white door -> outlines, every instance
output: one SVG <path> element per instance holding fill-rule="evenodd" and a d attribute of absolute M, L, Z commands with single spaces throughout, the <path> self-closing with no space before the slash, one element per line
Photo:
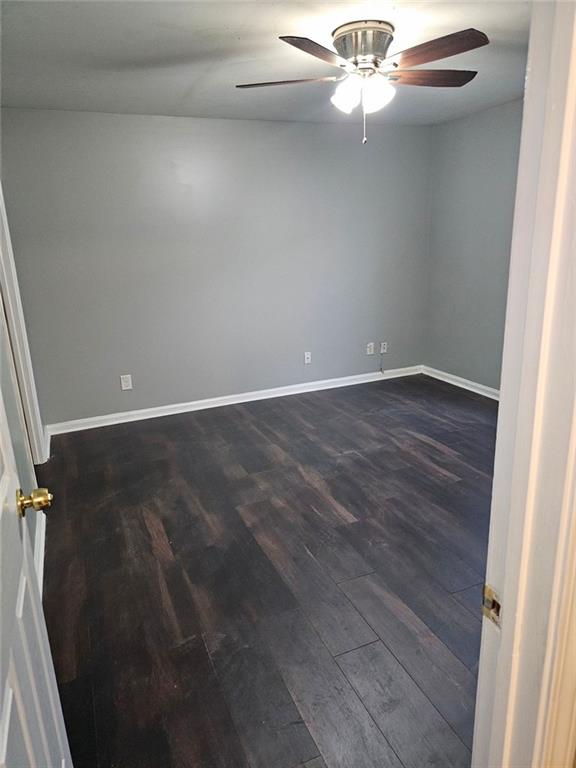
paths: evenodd
<path fill-rule="evenodd" d="M 20 485 L 10 430 L 9 410 L 12 406 L 5 396 L 7 378 L 4 370 L 0 392 L 0 768 L 60 768 L 72 766 L 45 623 L 31 545 L 29 527 L 19 515 L 15 496 Z M 5 345 L 7 341 L 3 308 L 0 303 L 0 344 Z M 10 350 L 3 349 L 0 358 L 3 362 L 10 361 Z M 23 488 L 27 494 L 32 488 Z"/>

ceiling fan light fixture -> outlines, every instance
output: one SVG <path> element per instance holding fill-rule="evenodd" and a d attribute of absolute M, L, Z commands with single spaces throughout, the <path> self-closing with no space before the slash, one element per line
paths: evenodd
<path fill-rule="evenodd" d="M 336 88 L 331 100 L 332 104 L 340 110 L 349 115 L 354 108 L 360 104 L 362 97 L 363 84 L 362 82 L 363 78 L 359 75 L 351 74 L 342 81 Z"/>
<path fill-rule="evenodd" d="M 388 50 L 394 36 L 394 25 L 382 20 L 361 20 L 344 24 L 335 29 L 333 35 L 334 49 L 327 48 L 309 38 L 291 35 L 279 38 L 297 49 L 339 69 L 341 75 L 242 84 L 235 86 L 239 88 L 252 88 L 316 82 L 340 81 L 331 98 L 332 105 L 348 115 L 361 103 L 364 129 L 363 144 L 367 142 L 366 133 L 367 115 L 378 111 L 387 106 L 394 97 L 396 85 L 454 88 L 464 86 L 473 79 L 478 72 L 461 70 L 419 69 L 420 65 L 446 58 L 482 47 L 489 43 L 488 36 L 472 27 L 415 45 L 388 56 Z"/>
<path fill-rule="evenodd" d="M 368 114 L 378 111 L 388 105 L 395 96 L 396 90 L 390 83 L 385 76 L 377 73 L 364 79 L 362 86 L 362 101 L 363 111 Z"/>
<path fill-rule="evenodd" d="M 348 114 L 361 103 L 366 114 L 375 112 L 383 108 L 391 101 L 395 94 L 395 89 L 384 75 L 376 73 L 369 76 L 351 74 L 338 85 L 331 99 L 332 104 L 340 110 Z"/>

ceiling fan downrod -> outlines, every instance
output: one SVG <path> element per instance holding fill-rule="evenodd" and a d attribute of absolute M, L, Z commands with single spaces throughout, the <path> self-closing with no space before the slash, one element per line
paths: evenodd
<path fill-rule="evenodd" d="M 394 31 L 394 26 L 387 21 L 373 20 L 364 20 L 346 23 L 336 28 L 332 33 L 334 47 L 342 58 L 358 69 L 369 68 L 367 69 L 377 68 L 387 55 L 388 49 L 393 39 Z"/>

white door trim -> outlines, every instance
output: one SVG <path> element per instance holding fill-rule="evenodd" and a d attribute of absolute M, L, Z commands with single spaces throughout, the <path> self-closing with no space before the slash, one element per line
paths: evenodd
<path fill-rule="evenodd" d="M 511 260 L 487 573 L 486 581 L 502 596 L 502 630 L 484 619 L 473 755 L 473 768 L 567 768 L 573 764 L 576 745 L 575 709 L 576 673 L 574 596 L 576 592 L 576 534 L 574 530 L 576 465 L 576 212 L 576 4 L 561 2 L 534 3 L 533 10 Z"/>
<path fill-rule="evenodd" d="M 571 766 L 576 763 L 576 591 L 576 470 L 576 411 L 572 423 L 572 436 L 569 459 L 572 468 L 567 481 L 559 540 L 560 545 L 555 569 L 553 597 L 548 628 L 547 651 L 544 668 L 543 683 L 540 701 L 539 727 L 536 738 L 534 765 L 549 766 Z"/>
<path fill-rule="evenodd" d="M 0 289 L 2 293 L 15 364 L 32 455 L 35 464 L 43 463 L 47 460 L 45 431 L 41 418 L 33 369 L 25 323 L 12 246 L 9 231 L 3 193 L 0 186 L 0 209 L 2 240 L 0 251 Z"/>

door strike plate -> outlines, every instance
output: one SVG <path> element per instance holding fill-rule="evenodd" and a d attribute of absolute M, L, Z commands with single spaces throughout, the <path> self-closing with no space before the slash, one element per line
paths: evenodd
<path fill-rule="evenodd" d="M 482 611 L 483 615 L 495 624 L 500 627 L 501 621 L 501 603 L 499 597 L 493 588 L 485 583 L 483 590 L 482 603 Z"/>

